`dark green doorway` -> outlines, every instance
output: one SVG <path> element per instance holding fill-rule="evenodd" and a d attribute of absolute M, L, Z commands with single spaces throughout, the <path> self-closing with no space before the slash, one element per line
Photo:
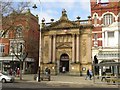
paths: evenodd
<path fill-rule="evenodd" d="M 66 54 L 62 54 L 60 58 L 60 68 L 59 66 L 60 73 L 64 73 L 69 72 L 69 56 Z"/>

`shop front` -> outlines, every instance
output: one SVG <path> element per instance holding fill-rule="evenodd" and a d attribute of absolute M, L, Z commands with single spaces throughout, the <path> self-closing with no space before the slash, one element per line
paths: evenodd
<path fill-rule="evenodd" d="M 17 68 L 20 68 L 20 62 L 17 58 L 11 57 L 0 57 L 0 71 L 3 72 L 7 72 L 8 73 L 11 68 L 13 70 L 11 71 L 16 71 Z M 27 59 L 22 63 L 22 72 L 25 73 L 34 73 L 34 66 L 33 68 L 34 64 L 34 59 L 29 58 L 25 58 Z"/>

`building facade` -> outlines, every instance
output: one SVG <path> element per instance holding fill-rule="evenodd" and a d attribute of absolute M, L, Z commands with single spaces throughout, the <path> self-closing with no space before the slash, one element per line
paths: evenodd
<path fill-rule="evenodd" d="M 20 52 L 22 52 L 28 54 L 24 62 L 23 63 L 23 73 L 35 73 L 37 71 L 39 54 L 39 31 L 38 16 L 35 16 L 31 14 L 30 10 L 26 11 L 28 12 L 18 14 L 17 12 L 14 12 L 7 16 L 3 16 L 2 19 L 2 27 L 0 31 L 0 34 L 4 36 L 1 36 L 0 39 L 0 68 L 2 72 L 7 71 L 8 71 L 11 67 L 14 71 L 16 67 L 19 68 L 20 68 L 20 61 L 15 55 L 15 54 L 19 56 L 20 56 Z M 4 33 L 6 34 L 3 34 Z"/>
<path fill-rule="evenodd" d="M 85 74 L 87 69 L 90 68 L 92 68 L 91 53 L 92 53 L 91 49 L 92 45 L 91 43 L 92 37 L 92 30 L 93 26 L 92 26 L 90 18 L 88 19 L 90 20 L 80 20 L 79 21 L 80 17 L 77 17 L 78 20 L 74 21 L 70 21 L 67 16 L 66 10 L 62 10 L 62 15 L 58 21 L 54 22 L 53 18 L 52 20 L 51 18 L 51 23 L 45 23 L 43 19 L 42 26 L 42 33 L 41 31 L 42 37 L 41 50 L 42 55 L 41 60 L 41 70 L 43 73 L 46 67 L 50 68 L 52 74 L 58 74 L 63 73 L 73 75 L 80 75 Z"/>
<path fill-rule="evenodd" d="M 120 46 L 119 48 L 120 42 L 119 44 L 120 30 L 120 2 L 119 0 L 115 0 L 113 3 L 113 0 L 109 0 L 108 2 L 101 2 L 101 0 L 99 0 L 97 3 L 97 0 L 91 0 L 91 10 L 92 22 L 94 26 L 94 28 L 92 32 L 92 37 L 93 35 L 92 42 L 92 54 L 93 60 L 95 55 L 96 55 L 98 59 L 98 63 L 111 62 L 119 62 L 120 53 L 119 52 Z M 109 67 L 106 69 L 110 69 L 107 71 L 112 71 L 110 70 L 115 69 L 115 67 Z"/>

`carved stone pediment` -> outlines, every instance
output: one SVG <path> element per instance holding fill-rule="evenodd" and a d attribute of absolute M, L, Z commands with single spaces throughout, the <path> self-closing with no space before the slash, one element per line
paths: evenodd
<path fill-rule="evenodd" d="M 74 22 L 67 20 L 60 20 L 58 21 L 50 24 L 52 25 L 48 26 L 47 27 L 47 28 L 56 29 L 65 28 L 69 28 L 78 27 L 78 25 Z"/>
<path fill-rule="evenodd" d="M 71 44 L 67 44 L 66 42 L 66 44 L 64 43 L 62 44 L 57 44 L 57 48 L 71 48 Z"/>

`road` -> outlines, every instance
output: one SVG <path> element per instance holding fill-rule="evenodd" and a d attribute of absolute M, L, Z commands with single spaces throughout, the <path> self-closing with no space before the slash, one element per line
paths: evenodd
<path fill-rule="evenodd" d="M 99 88 L 100 87 L 89 86 L 81 85 L 78 87 L 77 85 L 76 88 L 74 84 L 74 87 L 71 85 L 55 84 L 51 85 L 53 84 L 40 83 L 39 81 L 38 83 L 32 82 L 17 82 L 15 83 L 6 83 L 2 84 L 2 90 L 28 90 L 26 89 L 31 90 L 65 90 L 63 89 L 68 90 L 72 90 L 76 89 L 81 90 L 120 90 L 120 89 L 116 88 L 107 88 L 103 87 Z"/>

